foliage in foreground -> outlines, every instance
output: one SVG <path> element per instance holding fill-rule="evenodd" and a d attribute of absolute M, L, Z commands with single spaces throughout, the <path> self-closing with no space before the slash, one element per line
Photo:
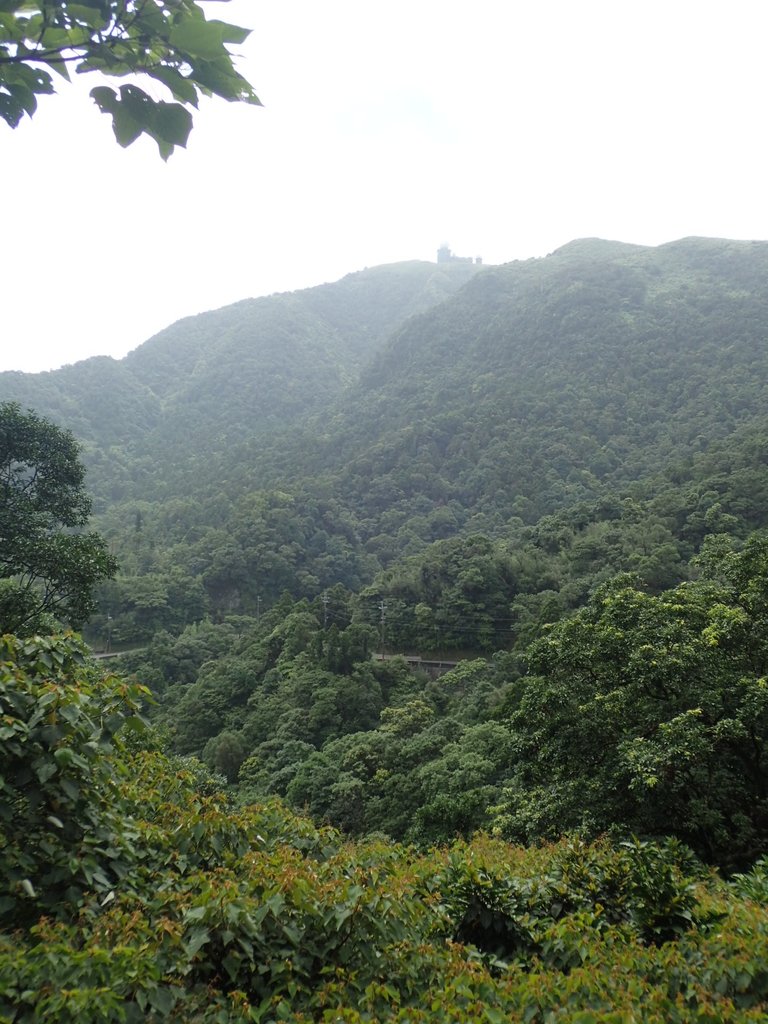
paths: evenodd
<path fill-rule="evenodd" d="M 128 146 L 144 132 L 154 139 L 164 160 L 172 153 L 176 145 L 185 146 L 193 122 L 189 108 L 197 107 L 199 94 L 216 95 L 230 101 L 259 103 L 250 84 L 237 72 L 226 44 L 242 44 L 250 31 L 216 20 L 208 21 L 202 8 L 193 0 L 155 0 L 152 4 L 135 0 L 82 0 L 77 4 L 48 0 L 32 4 L 17 0 L 5 0 L 0 6 L 0 117 L 14 129 L 25 115 L 34 116 L 38 95 L 54 93 L 52 71 L 68 81 L 70 68 L 79 73 L 97 72 L 110 78 L 143 76 L 166 87 L 173 102 L 159 101 L 133 83 L 121 85 L 118 91 L 102 84 L 90 91 L 100 110 L 111 115 L 116 139 L 121 146 Z"/>
<path fill-rule="evenodd" d="M 16 780 L 0 835 L 0 870 L 8 881 L 0 948 L 0 1019 L 8 1021 L 201 1021 L 395 1021 L 496 1022 L 509 1021 L 755 1021 L 764 1019 L 768 1003 L 768 911 L 754 901 L 710 875 L 679 844 L 583 844 L 575 839 L 527 850 L 484 837 L 424 854 L 379 840 L 349 844 L 332 830 L 319 830 L 273 802 L 233 811 L 204 774 L 138 745 L 118 724 L 135 720 L 134 698 L 117 679 L 90 680 L 71 639 L 18 643 L 6 637 L 0 674 L 3 683 L 0 772 Z M 54 895 L 45 876 L 64 854 L 78 884 Z M 40 815 L 58 795 L 68 797 L 71 829 Z M 115 844 L 89 844 L 88 819 L 115 827 Z M 90 883 L 77 868 L 84 853 L 94 862 Z M 23 850 L 27 875 L 18 876 Z"/>
<path fill-rule="evenodd" d="M 509 724 L 514 737 L 513 769 L 496 824 L 499 831 L 517 841 L 552 838 L 571 828 L 594 835 L 613 829 L 636 831 L 646 835 L 673 834 L 693 847 L 702 858 L 732 870 L 750 864 L 768 844 L 765 754 L 768 743 L 768 705 L 766 613 L 768 609 L 768 536 L 755 532 L 740 552 L 732 552 L 723 538 L 711 537 L 699 564 L 707 578 L 652 596 L 622 576 L 601 588 L 577 615 L 556 625 L 530 648 L 527 657 L 532 674 L 522 680 Z"/>
<path fill-rule="evenodd" d="M 705 861 L 730 871 L 744 869 L 768 848 L 768 631 L 768 534 L 758 530 L 739 548 L 726 535 L 709 535 L 691 571 L 699 578 L 654 594 L 634 575 L 623 574 L 599 586 L 578 613 L 540 628 L 540 637 L 525 649 L 461 662 L 437 680 L 409 670 L 403 659 L 371 660 L 378 639 L 369 624 L 355 620 L 360 604 L 340 587 L 326 592 L 326 602 L 281 602 L 255 620 L 238 617 L 187 628 L 175 641 L 164 635 L 126 664 L 156 690 L 155 719 L 177 753 L 196 755 L 237 785 L 242 802 L 274 795 L 355 837 L 375 832 L 422 845 L 446 842 L 490 827 L 513 842 L 552 841 L 568 830 L 592 839 L 603 834 L 677 837 Z"/>

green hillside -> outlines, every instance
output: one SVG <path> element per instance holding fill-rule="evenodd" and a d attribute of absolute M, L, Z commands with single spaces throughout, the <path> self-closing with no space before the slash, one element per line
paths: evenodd
<path fill-rule="evenodd" d="M 120 362 L 96 359 L 51 375 L 4 375 L 7 396 L 44 405 L 84 436 L 101 528 L 123 567 L 120 578 L 104 586 L 88 635 L 94 644 L 143 648 L 125 661 L 161 698 L 155 714 L 177 752 L 201 755 L 250 795 L 276 793 L 353 832 L 381 829 L 399 837 L 439 839 L 483 825 L 513 775 L 508 720 L 516 706 L 518 683 L 530 670 L 529 649 L 551 625 L 571 616 L 620 573 L 655 596 L 702 575 L 700 558 L 717 536 L 721 558 L 768 524 L 765 392 L 768 379 L 768 244 L 690 238 L 653 249 L 591 239 L 571 243 L 546 258 L 487 268 L 401 264 L 371 270 L 305 292 L 242 303 L 176 324 Z M 371 662 L 373 651 L 465 661 L 438 685 L 397 662 Z M 451 766 L 472 763 L 459 800 L 445 796 Z M 128 380 L 110 419 L 99 379 L 116 387 Z"/>
<path fill-rule="evenodd" d="M 120 503 L 106 511 L 101 523 L 122 557 L 125 576 L 103 590 L 103 615 L 93 621 L 94 640 L 151 645 L 131 666 L 163 696 L 158 712 L 176 750 L 202 755 L 250 794 L 276 793 L 353 832 L 380 828 L 396 836 L 441 839 L 482 826 L 510 780 L 512 757 L 506 718 L 515 706 L 517 681 L 528 670 L 528 649 L 545 628 L 587 604 L 592 594 L 622 571 L 658 595 L 701 573 L 695 561 L 708 535 L 723 533 L 736 548 L 766 522 L 765 309 L 766 246 L 692 239 L 653 249 L 589 240 L 571 244 L 549 258 L 483 270 L 446 301 L 404 323 L 377 348 L 358 380 L 319 413 L 308 412 L 289 430 L 233 445 L 215 459 L 190 453 L 195 482 L 183 489 L 166 480 L 167 500 Z M 409 673 L 403 664 L 370 664 L 370 652 L 381 648 L 442 658 L 493 657 L 455 670 L 437 685 Z M 471 763 L 453 797 L 447 779 Z"/>
<path fill-rule="evenodd" d="M 322 412 L 297 421 L 275 444 L 248 440 L 223 451 L 215 466 L 199 465 L 195 491 L 213 490 L 224 481 L 229 499 L 263 487 L 291 488 L 339 497 L 352 514 L 363 539 L 387 563 L 404 551 L 465 528 L 500 535 L 518 518 L 531 525 L 543 515 L 631 487 L 754 425 L 760 430 L 766 369 L 764 336 L 766 245 L 691 239 L 652 249 L 593 240 L 572 243 L 547 258 L 485 269 L 449 300 L 404 324 L 376 351 L 358 383 Z"/>
<path fill-rule="evenodd" d="M 594 241 L 573 243 L 545 259 L 495 268 L 475 278 L 455 297 L 419 321 L 410 323 L 380 352 L 349 405 L 324 458 L 341 469 L 341 485 L 364 517 L 378 512 L 369 490 L 386 495 L 380 511 L 408 510 L 425 497 L 438 504 L 457 501 L 466 514 L 480 514 L 497 529 L 515 514 L 528 523 L 573 502 L 599 496 L 607 488 L 623 487 L 728 435 L 763 414 L 768 363 L 766 343 L 768 248 L 764 244 L 687 240 L 651 250 Z"/>
<path fill-rule="evenodd" d="M 291 371 L 297 388 L 280 387 L 253 412 L 238 412 L 242 403 L 219 400 L 226 390 L 213 372 L 193 374 L 178 384 L 178 403 L 139 450 L 118 450 L 101 471 L 113 495 L 102 521 L 132 574 L 173 566 L 203 582 L 213 609 L 254 613 L 258 595 L 269 605 L 284 591 L 311 598 L 338 581 L 355 589 L 383 569 L 458 535 L 475 533 L 518 545 L 528 539 L 540 553 L 555 555 L 548 532 L 581 533 L 578 563 L 584 568 L 603 559 L 603 571 L 627 568 L 642 529 L 626 519 L 651 516 L 656 550 L 644 550 L 643 571 L 659 586 L 674 584 L 703 535 L 702 526 L 711 505 L 752 528 L 764 523 L 755 492 L 762 469 L 763 395 L 768 372 L 764 339 L 766 246 L 693 239 L 653 249 L 592 241 L 572 243 L 550 257 L 481 271 L 450 299 L 407 321 L 377 347 L 359 378 L 316 412 L 308 399 L 291 418 L 286 414 L 314 374 L 299 359 Z M 273 401 L 292 425 L 242 441 Z M 741 464 L 741 474 L 724 483 L 722 470 L 705 468 L 718 459 Z M 610 556 L 596 535 L 619 529 L 637 537 L 614 542 Z M 232 386 L 256 398 L 262 386 L 244 371 Z M 653 501 L 653 511 L 618 512 L 617 500 Z M 163 450 L 179 455 L 166 472 Z M 560 527 L 542 521 L 550 515 L 566 517 Z M 720 478 L 713 493 L 706 480 L 710 471 Z M 164 438 L 172 421 L 185 430 Z M 577 584 L 581 600 L 590 588 Z M 134 502 L 114 503 L 121 494 Z"/>
<path fill-rule="evenodd" d="M 482 530 L 500 531 L 516 515 L 528 524 L 565 506 L 626 486 L 741 429 L 761 414 L 765 376 L 766 244 L 689 239 L 652 249 L 587 239 L 569 244 L 549 257 L 480 270 L 470 265 L 400 264 L 361 272 L 333 285 L 243 303 L 182 321 L 153 338 L 122 361 L 93 360 L 46 375 L 0 374 L 0 400 L 20 400 L 74 430 L 87 444 L 93 490 L 112 505 L 118 494 L 141 501 L 226 493 L 229 501 L 266 486 L 336 494 L 353 512 L 365 539 L 390 534 L 393 516 L 403 521 L 435 511 L 461 527 L 473 516 L 482 515 Z"/>
<path fill-rule="evenodd" d="M 397 263 L 295 294 L 248 301 L 175 324 L 122 360 L 96 359 L 46 375 L 0 374 L 0 401 L 16 400 L 73 429 L 83 440 L 100 531 L 121 565 L 118 577 L 103 584 L 85 638 L 96 648 L 121 649 L 118 678 L 107 677 L 72 638 L 3 639 L 0 663 L 0 1017 L 13 1021 L 210 1021 L 487 1022 L 760 1021 L 768 1011 L 765 963 L 768 816 L 768 244 L 690 238 L 653 249 L 586 238 L 543 258 L 490 268 Z"/>
<path fill-rule="evenodd" d="M 6 801 L 0 815 L 0 1015 L 9 1022 L 205 1022 L 225 1024 L 332 1021 L 443 1024 L 548 1024 L 553 1021 L 604 1024 L 626 1021 L 743 1024 L 764 1020 L 767 1008 L 768 868 L 765 858 L 726 882 L 674 840 L 586 843 L 574 837 L 526 849 L 484 836 L 421 852 L 375 836 L 358 843 L 291 813 L 273 799 L 237 808 L 219 787 L 221 781 L 191 760 L 161 755 L 137 714 L 142 688 L 97 673 L 73 640 L 45 638 L 26 642 L 5 636 L 0 653 L 0 696 L 8 705 L 0 737 Z M 29 772 L 36 775 L 36 800 L 30 800 Z"/>
<path fill-rule="evenodd" d="M 294 293 L 248 300 L 175 323 L 119 361 L 98 357 L 45 374 L 0 373 L 0 401 L 18 401 L 72 430 L 85 443 L 92 490 L 109 502 L 126 494 L 143 501 L 154 493 L 167 497 L 169 482 L 179 492 L 197 486 L 199 459 L 222 456 L 238 441 L 283 429 L 310 412 L 326 408 L 359 374 L 361 366 L 389 333 L 406 318 L 439 302 L 463 284 L 479 268 L 464 264 L 435 265 L 413 261 L 353 273 L 337 283 Z"/>

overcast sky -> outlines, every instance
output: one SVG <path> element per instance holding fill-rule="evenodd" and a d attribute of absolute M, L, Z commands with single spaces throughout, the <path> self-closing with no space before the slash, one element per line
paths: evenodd
<path fill-rule="evenodd" d="M 367 266 L 412 259 L 434 260 L 439 243 L 491 264 L 544 255 L 575 237 L 596 236 L 653 245 L 688 235 L 768 239 L 768 60 L 768 2 L 754 0 L 385 0 L 234 0 L 208 7 L 210 14 L 254 29 L 237 63 L 264 102 L 264 109 L 204 100 L 186 151 L 178 150 L 165 165 L 147 138 L 124 151 L 115 144 L 108 118 L 98 112 L 87 95 L 94 78 L 41 99 L 38 114 L 13 131 L 0 123 L 2 302 L 0 369 L 41 371 L 97 354 L 121 356 L 176 319 L 245 298 L 329 282 Z"/>

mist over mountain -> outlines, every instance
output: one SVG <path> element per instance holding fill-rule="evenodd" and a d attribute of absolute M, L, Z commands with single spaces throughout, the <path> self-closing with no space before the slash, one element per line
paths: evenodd
<path fill-rule="evenodd" d="M 474 278 L 457 295 L 422 318 L 410 321 L 379 351 L 347 402 L 322 458 L 340 469 L 342 487 L 365 508 L 369 486 L 392 487 L 388 508 L 404 506 L 420 493 L 495 517 L 517 515 L 530 522 L 572 500 L 597 496 L 606 487 L 625 486 L 670 461 L 682 459 L 763 415 L 765 395 L 768 246 L 690 239 L 653 249 L 590 240 L 572 243 L 547 258 L 490 269 Z"/>
<path fill-rule="evenodd" d="M 511 518 L 529 523 L 566 505 L 633 484 L 762 420 L 767 379 L 766 348 L 768 246 L 764 243 L 687 239 L 654 248 L 590 239 L 570 243 L 548 257 L 486 268 L 464 263 L 405 263 L 365 270 L 331 285 L 241 303 L 175 323 L 118 362 L 104 356 L 45 374 L 0 373 L 0 400 L 17 400 L 73 430 L 84 443 L 91 483 L 103 512 L 124 500 L 196 499 L 216 493 L 230 502 L 251 491 L 274 487 L 331 493 L 353 514 L 365 541 L 438 509 L 459 529 L 473 518 L 485 531 L 499 532 Z"/>
<path fill-rule="evenodd" d="M 0 398 L 32 406 L 74 431 L 90 450 L 116 445 L 152 452 L 154 456 L 183 460 L 189 452 L 210 451 L 229 441 L 285 426 L 314 409 L 324 407 L 358 376 L 360 368 L 394 328 L 411 315 L 437 304 L 472 276 L 477 267 L 460 263 L 437 265 L 413 261 L 353 273 L 337 283 L 259 299 L 252 299 L 176 322 L 118 361 L 107 357 L 93 358 L 49 373 L 29 374 L 14 372 L 0 374 Z"/>

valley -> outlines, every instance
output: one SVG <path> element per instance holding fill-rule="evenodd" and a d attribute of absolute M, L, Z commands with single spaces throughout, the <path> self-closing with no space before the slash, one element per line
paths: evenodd
<path fill-rule="evenodd" d="M 765 1009 L 766 874 L 768 701 L 768 243 L 691 238 L 653 248 L 582 238 L 543 258 L 498 265 L 411 262 L 371 268 L 326 286 L 244 302 L 177 322 L 119 361 L 102 357 L 43 374 L 0 373 L 0 401 L 31 409 L 78 438 L 97 530 L 120 569 L 99 583 L 84 637 L 92 651 L 120 655 L 95 667 L 74 640 L 3 641 L 32 708 L 47 685 L 65 709 L 74 672 L 93 721 L 127 715 L 142 741 L 89 736 L 79 712 L 61 712 L 84 750 L 102 743 L 115 777 L 84 753 L 89 789 L 51 797 L 94 830 L 94 865 L 71 891 L 84 907 L 97 891 L 120 935 L 132 907 L 167 928 L 168 945 L 140 938 L 165 982 L 143 982 L 155 1020 L 545 1020 L 573 998 L 573 1021 L 635 1019 L 635 996 L 619 997 L 619 976 L 634 971 L 649 1020 L 758 1020 Z M 56 918 L 57 877 L 71 869 L 59 865 L 29 906 Z M 99 924 L 77 939 L 59 922 L 54 941 L 107 948 Z M 58 784 L 42 739 L 36 770 L 42 786 Z M 201 1016 L 206 986 L 219 1017 Z M 424 986 L 446 993 L 423 1010 Z M 705 974 L 726 949 L 733 966 Z M 43 970 L 28 947 L 28 978 Z M 382 949 L 382 971 L 365 950 Z M 244 991 L 248 1013 L 231 1008 Z M 9 914 L 26 912 L 15 894 Z"/>

